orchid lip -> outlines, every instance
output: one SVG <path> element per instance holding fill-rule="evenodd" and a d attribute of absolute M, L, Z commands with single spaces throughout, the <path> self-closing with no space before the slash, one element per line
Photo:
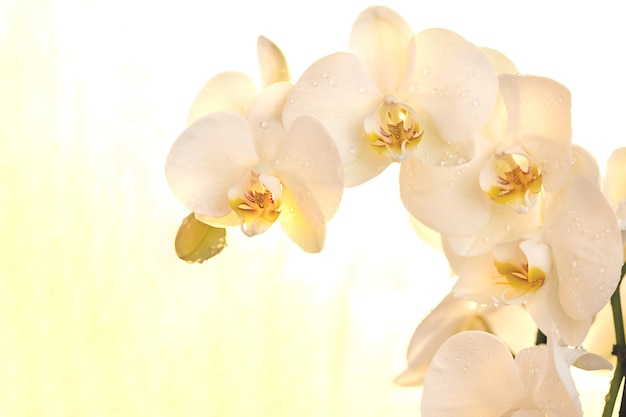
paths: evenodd
<path fill-rule="evenodd" d="M 507 205 L 517 212 L 522 213 L 527 213 L 535 206 L 538 196 L 542 189 L 542 172 L 532 156 L 520 149 L 515 149 L 504 152 L 497 153 L 480 173 L 480 185 L 484 192 L 494 201 L 501 204 Z"/>
<path fill-rule="evenodd" d="M 238 215 L 241 220 L 241 230 L 248 236 L 253 236 L 265 232 L 277 219 L 281 212 L 281 203 L 282 185 L 279 179 L 273 176 L 265 174 L 257 174 L 253 173 L 247 175 L 240 181 L 228 190 L 229 203 L 234 212 Z"/>
<path fill-rule="evenodd" d="M 393 95 L 389 94 L 384 99 L 380 106 L 369 114 L 364 123 L 364 127 L 370 142 L 370 146 L 375 150 L 382 153 L 386 153 L 391 160 L 395 162 L 401 162 L 410 156 L 421 140 L 424 132 L 420 125 L 418 113 L 411 104 L 402 101 Z"/>

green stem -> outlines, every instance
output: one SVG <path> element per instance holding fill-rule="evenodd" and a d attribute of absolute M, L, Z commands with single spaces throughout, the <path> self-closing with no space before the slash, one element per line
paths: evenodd
<path fill-rule="evenodd" d="M 537 345 L 542 344 L 546 344 L 547 342 L 547 337 L 542 331 L 538 329 L 537 331 L 536 340 L 535 344 Z"/>
<path fill-rule="evenodd" d="M 626 347 L 626 341 L 621 304 L 620 289 L 621 283 L 626 273 L 626 262 L 622 267 L 620 282 L 611 298 L 611 303 L 616 340 L 616 346 L 621 347 Z M 619 392 L 622 381 L 624 378 L 624 364 L 622 360 L 618 358 L 615 369 L 613 379 L 610 386 L 609 392 L 606 397 L 604 410 L 602 416 L 603 417 L 611 417 Z"/>

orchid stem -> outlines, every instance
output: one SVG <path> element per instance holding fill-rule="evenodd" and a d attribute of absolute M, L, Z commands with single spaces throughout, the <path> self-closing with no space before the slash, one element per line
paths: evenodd
<path fill-rule="evenodd" d="M 622 267 L 620 281 L 616 289 L 611 298 L 611 302 L 616 340 L 616 344 L 614 348 L 614 354 L 618 354 L 620 349 L 623 351 L 626 347 L 626 339 L 625 335 L 621 304 L 620 289 L 621 283 L 626 273 L 626 262 Z M 624 354 L 618 355 L 615 369 L 609 392 L 606 397 L 604 411 L 601 417 L 610 417 L 612 416 L 616 401 L 619 394 L 620 387 L 624 378 Z M 623 407 L 620 410 L 620 417 L 626 411 Z M 624 396 L 622 391 L 622 400 L 624 400 Z"/>
<path fill-rule="evenodd" d="M 537 345 L 542 344 L 546 344 L 547 342 L 547 337 L 542 331 L 538 329 L 537 331 L 536 340 L 535 344 Z"/>

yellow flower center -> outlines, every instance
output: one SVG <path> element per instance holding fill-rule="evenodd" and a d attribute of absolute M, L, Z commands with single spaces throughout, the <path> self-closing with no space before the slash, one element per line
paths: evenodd
<path fill-rule="evenodd" d="M 268 175 L 258 175 L 250 174 L 245 177 L 228 191 L 229 202 L 231 207 L 241 220 L 241 226 L 242 230 L 246 235 L 251 236 L 265 232 L 276 220 L 280 214 L 281 210 L 281 196 L 282 186 L 278 178 Z"/>
<path fill-rule="evenodd" d="M 370 145 L 379 152 L 386 152 L 392 161 L 400 162 L 407 158 L 419 143 L 423 135 L 423 131 L 418 121 L 417 112 L 409 104 L 401 102 L 394 95 L 387 95 L 380 107 L 370 114 L 366 119 L 364 124 L 365 130 L 370 141 Z"/>
<path fill-rule="evenodd" d="M 551 252 L 548 246 L 540 242 L 526 240 L 519 243 L 511 242 L 499 245 L 494 250 L 493 263 L 497 272 L 494 278 L 494 300 L 499 303 L 512 304 L 525 302 L 530 295 L 534 293 L 543 286 L 552 268 Z"/>
<path fill-rule="evenodd" d="M 481 173 L 480 183 L 482 188 L 491 199 L 499 203 L 508 205 L 518 212 L 525 213 L 531 210 L 534 206 L 542 186 L 542 175 L 538 166 L 531 157 L 523 153 L 503 153 L 495 155 L 490 164 Z"/>

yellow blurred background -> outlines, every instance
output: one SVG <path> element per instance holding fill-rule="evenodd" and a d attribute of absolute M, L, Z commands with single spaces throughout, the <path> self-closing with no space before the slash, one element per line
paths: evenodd
<path fill-rule="evenodd" d="M 347 190 L 339 212 L 329 225 L 326 246 L 320 255 L 305 255 L 275 226 L 265 235 L 249 239 L 234 229 L 229 231 L 227 249 L 203 265 L 183 263 L 174 254 L 173 238 L 186 212 L 170 193 L 163 174 L 164 160 L 173 141 L 182 130 L 191 102 L 202 85 L 221 70 L 240 70 L 257 77 L 256 38 L 263 34 L 280 46 L 290 63 L 294 80 L 313 60 L 346 47 L 351 25 L 360 11 L 371 4 L 358 0 L 343 7 L 331 0 L 312 2 L 265 1 L 253 4 L 209 1 L 0 0 L 0 416 L 211 416 L 321 416 L 398 417 L 419 415 L 420 390 L 395 387 L 390 380 L 405 367 L 405 349 L 415 326 L 451 287 L 446 263 L 439 253 L 421 243 L 412 231 L 397 196 L 397 166 L 393 166 L 368 186 Z M 624 146 L 623 100 L 626 94 L 622 45 L 626 30 L 608 0 L 586 4 L 482 1 L 411 4 L 396 0 L 384 4 L 403 14 L 416 31 L 437 25 L 456 31 L 478 45 L 500 49 L 524 72 L 556 78 L 572 90 L 575 142 L 587 147 L 602 163 L 613 147 Z M 600 375 L 581 390 L 585 407 L 597 416 L 606 385 L 607 375 Z"/>

